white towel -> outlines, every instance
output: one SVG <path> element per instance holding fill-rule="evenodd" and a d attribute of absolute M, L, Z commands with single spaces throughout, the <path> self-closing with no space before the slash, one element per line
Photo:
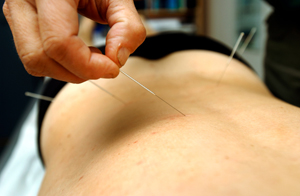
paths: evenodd
<path fill-rule="evenodd" d="M 24 123 L 20 131 L 20 135 L 11 155 L 8 160 L 0 175 L 0 196 L 32 196 L 37 195 L 44 175 L 44 170 L 40 159 L 38 155 L 37 138 L 37 104 L 36 102 Z"/>

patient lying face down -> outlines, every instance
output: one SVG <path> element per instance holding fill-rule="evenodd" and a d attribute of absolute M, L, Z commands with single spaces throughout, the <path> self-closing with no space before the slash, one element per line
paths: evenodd
<path fill-rule="evenodd" d="M 43 123 L 41 137 L 41 147 L 45 163 L 46 173 L 40 191 L 40 195 L 197 195 L 300 195 L 300 109 L 285 103 L 273 97 L 254 73 L 237 59 L 232 61 L 219 85 L 216 85 L 229 57 L 215 52 L 200 50 L 189 50 L 174 53 L 157 60 L 149 60 L 139 57 L 131 57 L 122 70 L 130 75 L 183 112 L 186 116 L 182 115 L 121 74 L 116 79 L 110 80 L 101 79 L 95 82 L 123 100 L 124 104 L 87 82 L 79 85 L 67 84 L 56 97 L 48 110 Z"/>

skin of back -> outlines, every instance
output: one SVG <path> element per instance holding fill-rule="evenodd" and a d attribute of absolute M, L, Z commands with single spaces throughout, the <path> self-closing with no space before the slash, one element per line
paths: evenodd
<path fill-rule="evenodd" d="M 122 70 L 150 89 L 185 114 L 185 117 L 161 101 L 121 74 L 115 79 L 100 79 L 95 82 L 125 102 L 125 105 L 88 82 L 81 84 L 67 84 L 55 98 L 47 112 L 42 126 L 41 147 L 45 163 L 46 173 L 40 191 L 40 195 L 170 195 L 207 195 L 211 196 L 226 195 L 300 195 L 300 109 L 274 98 L 252 70 L 235 59 L 231 62 L 220 84 L 217 83 L 225 67 L 228 56 L 214 52 L 194 50 L 173 53 L 159 60 L 150 60 L 131 56 Z"/>

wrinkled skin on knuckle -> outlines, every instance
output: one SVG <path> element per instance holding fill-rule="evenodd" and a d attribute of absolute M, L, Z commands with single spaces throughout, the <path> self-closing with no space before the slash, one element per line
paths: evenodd
<path fill-rule="evenodd" d="M 108 0 L 79 0 L 77 9 L 78 13 L 99 23 L 103 24 L 107 24 L 106 16 L 106 12 L 109 2 L 108 4 Z"/>
<path fill-rule="evenodd" d="M 85 69 L 83 73 L 82 71 L 79 76 L 81 79 L 86 80 L 93 79 L 97 79 L 99 78 L 95 77 L 95 73 L 89 70 L 90 69 Z"/>
<path fill-rule="evenodd" d="M 129 43 L 125 43 L 130 45 L 131 46 L 127 49 L 133 50 L 129 52 L 134 52 L 139 45 L 143 43 L 146 37 L 146 30 L 142 23 L 137 22 L 136 20 L 124 19 L 122 20 L 120 20 L 115 24 L 119 27 L 115 27 L 117 28 L 117 31 L 112 34 L 111 33 L 111 37 L 115 37 L 115 39 L 122 38 L 120 39 L 124 39 L 125 42 L 131 42 Z M 134 43 L 132 42 L 133 40 L 134 42 Z"/>
<path fill-rule="evenodd" d="M 63 37 L 53 36 L 48 36 L 43 42 L 43 48 L 46 55 L 55 60 L 59 62 L 63 60 L 64 59 L 66 55 L 66 51 L 68 44 L 68 43 Z"/>
<path fill-rule="evenodd" d="M 39 73 L 34 71 L 29 68 L 25 66 L 24 65 L 26 72 L 27 70 L 27 73 L 33 76 L 38 77 L 44 77 L 45 75 Z"/>
<path fill-rule="evenodd" d="M 45 67 L 44 63 L 41 62 L 42 56 L 43 55 L 41 51 L 37 51 L 39 52 L 32 52 L 20 55 L 20 58 L 23 64 L 25 69 L 30 75 L 37 76 L 45 76 Z"/>
<path fill-rule="evenodd" d="M 104 61 L 102 62 L 98 62 L 102 64 L 101 67 L 97 68 L 96 68 L 92 65 L 91 64 L 84 67 L 83 71 L 80 74 L 80 78 L 87 80 L 92 79 L 98 79 L 105 76 L 105 75 L 109 74 L 111 70 L 111 66 L 114 66 L 112 62 L 111 63 L 109 62 Z M 115 78 L 116 76 L 111 75 L 111 78 Z"/>
<path fill-rule="evenodd" d="M 101 23 L 106 24 L 108 23 L 107 18 L 107 12 L 109 5 L 110 5 L 109 0 L 104 0 L 100 1 L 94 0 L 95 2 L 96 10 L 97 8 L 98 12 L 99 19 Z"/>
<path fill-rule="evenodd" d="M 78 0 L 78 4 L 77 8 L 78 10 L 82 10 L 86 9 L 87 5 L 89 4 L 90 0 Z"/>
<path fill-rule="evenodd" d="M 9 4 L 5 2 L 2 8 L 3 13 L 8 24 L 10 28 L 13 35 L 14 37 L 14 33 L 13 29 L 14 30 L 12 26 L 11 10 L 10 9 L 8 5 Z"/>
<path fill-rule="evenodd" d="M 93 69 L 90 69 L 89 67 L 85 67 L 87 68 L 83 69 L 83 71 L 81 72 L 79 77 L 85 80 L 95 79 L 99 79 L 99 77 L 104 73 L 101 69 L 101 72 L 97 72 Z"/>
<path fill-rule="evenodd" d="M 126 35 L 128 38 L 126 45 L 128 44 L 129 45 L 128 49 L 130 49 L 130 52 L 133 53 L 144 41 L 146 37 L 146 30 L 143 25 L 142 25 L 135 23 L 130 23 L 130 22 L 124 27 L 125 29 L 127 28 L 131 30 L 127 32 L 129 33 Z M 134 43 L 132 42 L 134 40 Z M 128 40 L 133 40 L 131 41 Z"/>
<path fill-rule="evenodd" d="M 9 17 L 10 13 L 9 8 L 7 2 L 9 2 L 9 0 L 6 0 L 4 4 L 3 5 L 2 10 L 4 14 L 4 15 L 6 18 Z"/>
<path fill-rule="evenodd" d="M 133 34 L 136 35 L 136 39 L 137 39 L 139 44 L 142 44 L 144 41 L 146 37 L 146 30 L 144 26 L 142 25 L 137 25 L 133 27 Z"/>

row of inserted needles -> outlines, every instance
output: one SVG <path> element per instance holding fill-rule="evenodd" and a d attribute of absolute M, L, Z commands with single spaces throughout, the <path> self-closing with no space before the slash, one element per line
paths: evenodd
<path fill-rule="evenodd" d="M 123 71 L 121 69 L 120 71 L 121 73 L 128 78 L 140 86 L 154 96 L 175 110 L 182 115 L 185 116 L 185 114 L 168 102 L 159 96 L 129 75 Z M 217 82 L 217 85 L 219 85 L 229 65 L 233 58 L 234 54 L 235 54 L 242 39 L 245 33 L 241 33 L 230 55 L 223 71 Z M 247 47 L 256 31 L 256 28 L 252 28 L 252 29 L 240 49 L 240 54 L 244 54 L 243 53 Z M 31 97 L 47 101 L 53 101 L 54 98 L 42 95 L 29 92 L 25 92 L 25 95 Z M 94 85 L 101 90 L 108 94 L 115 99 L 124 104 L 126 103 L 121 99 L 108 91 L 96 83 L 90 80 L 89 81 L 90 83 Z"/>

